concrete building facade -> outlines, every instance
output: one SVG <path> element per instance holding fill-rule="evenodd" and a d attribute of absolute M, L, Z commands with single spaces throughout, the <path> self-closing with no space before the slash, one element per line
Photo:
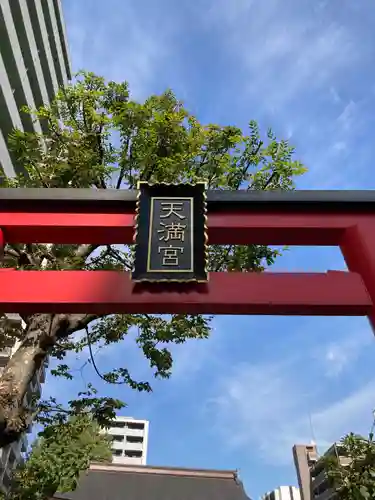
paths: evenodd
<path fill-rule="evenodd" d="M 281 486 L 263 496 L 262 495 L 262 500 L 301 500 L 300 492 L 298 488 L 294 486 Z"/>
<path fill-rule="evenodd" d="M 0 0 L 0 170 L 0 175 L 11 177 L 22 171 L 22 166 L 18 164 L 9 147 L 9 135 L 15 127 L 26 132 L 42 133 L 47 124 L 35 121 L 20 109 L 25 106 L 33 109 L 50 104 L 60 86 L 66 85 L 71 78 L 71 66 L 62 11 L 61 0 Z M 23 436 L 21 440 L 0 450 L 0 489 L 6 491 L 10 481 L 12 469 L 19 463 L 27 446 L 27 437 Z M 45 375 L 45 365 L 34 378 L 25 397 L 25 405 L 29 407 L 33 397 L 40 394 Z M 0 373 L 18 347 L 18 344 L 0 351 Z M 7 315 L 9 322 L 19 323 L 19 328 L 23 328 L 22 319 L 17 315 Z"/>
<path fill-rule="evenodd" d="M 149 422 L 146 420 L 138 420 L 131 417 L 127 417 L 117 416 L 110 429 L 105 431 L 111 436 L 112 440 L 111 444 L 113 456 L 113 463 L 116 464 L 142 465 L 146 465 L 147 461 L 147 455 L 149 428 Z"/>
<path fill-rule="evenodd" d="M 323 456 L 319 457 L 315 445 L 294 445 L 293 450 L 294 460 L 301 493 L 301 500 L 335 500 L 337 495 L 328 477 L 326 469 L 326 457 L 336 457 L 341 465 L 345 466 L 350 463 L 350 459 L 344 455 L 340 446 L 338 443 L 334 443 L 324 454 Z"/>
<path fill-rule="evenodd" d="M 301 500 L 312 500 L 311 483 L 311 475 L 310 473 L 311 469 L 318 460 L 318 455 L 316 445 L 312 443 L 313 444 L 307 445 L 293 445 L 293 455 L 297 476 L 300 492 Z"/>
<path fill-rule="evenodd" d="M 334 500 L 337 498 L 337 494 L 334 488 L 332 488 L 332 484 L 328 477 L 326 470 L 326 464 L 325 459 L 328 457 L 335 457 L 342 466 L 349 465 L 351 459 L 343 454 L 343 450 L 338 443 L 334 443 L 316 463 L 315 463 L 311 469 L 311 488 L 312 498 L 315 500 Z"/>
<path fill-rule="evenodd" d="M 66 85 L 71 77 L 71 68 L 61 4 L 61 0 L 0 0 L 0 162 L 0 166 L 5 175 L 11 177 L 22 170 L 9 150 L 9 142 L 8 137 L 14 128 L 29 132 L 36 132 L 41 133 L 45 124 L 33 121 L 29 115 L 20 111 L 23 106 L 35 108 L 51 102 L 59 87 Z"/>

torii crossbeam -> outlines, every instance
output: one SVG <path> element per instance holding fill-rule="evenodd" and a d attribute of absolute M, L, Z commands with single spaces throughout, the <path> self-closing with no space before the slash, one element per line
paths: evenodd
<path fill-rule="evenodd" d="M 208 235 L 210 244 L 328 245 L 341 247 L 349 272 L 329 271 L 325 273 L 210 273 L 210 282 L 184 285 L 133 283 L 127 272 L 107 271 L 26 271 L 0 269 L 0 312 L 37 313 L 35 312 L 139 313 L 322 315 L 367 315 L 375 329 L 375 191 L 324 191 L 252 192 L 208 191 Z M 0 189 L 0 243 L 58 243 L 129 244 L 133 242 L 135 209 L 137 192 L 125 190 L 45 189 Z"/>

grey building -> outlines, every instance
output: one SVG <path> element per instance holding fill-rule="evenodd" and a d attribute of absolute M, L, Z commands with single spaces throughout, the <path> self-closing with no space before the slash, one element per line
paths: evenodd
<path fill-rule="evenodd" d="M 21 170 L 9 148 L 8 136 L 14 128 L 29 132 L 43 133 L 46 123 L 33 122 L 30 116 L 20 111 L 24 105 L 34 109 L 49 104 L 60 87 L 67 84 L 71 77 L 71 65 L 69 57 L 61 0 L 0 0 L 0 171 L 0 175 L 11 177 Z M 0 450 L 0 490 L 6 491 L 10 483 L 12 469 L 19 463 L 27 446 L 26 434 L 18 441 Z M 40 395 L 41 388 L 45 375 L 45 365 L 41 369 L 32 380 L 25 398 L 25 404 L 29 405 L 34 395 Z M 16 345 L 0 351 L 0 373 L 18 346 Z M 17 315 L 7 315 L 10 322 L 19 323 L 19 328 L 23 328 L 21 318 Z"/>
<path fill-rule="evenodd" d="M 8 147 L 8 135 L 15 127 L 28 132 L 36 132 L 41 133 L 45 124 L 32 121 L 29 115 L 19 111 L 24 105 L 34 108 L 50 103 L 59 87 L 66 84 L 71 77 L 71 69 L 64 23 L 62 12 L 61 0 L 0 0 L 0 159 L 0 166 L 7 177 L 13 175 L 22 168 L 16 162 Z"/>

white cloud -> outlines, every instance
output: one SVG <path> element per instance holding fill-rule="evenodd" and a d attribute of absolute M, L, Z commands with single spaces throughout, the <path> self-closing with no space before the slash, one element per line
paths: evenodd
<path fill-rule="evenodd" d="M 357 106 L 356 103 L 351 100 L 350 101 L 347 105 L 346 105 L 341 113 L 337 119 L 337 121 L 342 130 L 342 131 L 347 133 L 352 127 L 355 119 L 355 115 L 357 110 Z"/>
<path fill-rule="evenodd" d="M 227 338 L 227 332 L 216 326 L 214 321 L 211 325 L 211 332 L 208 339 L 190 339 L 182 344 L 170 344 L 166 346 L 171 352 L 173 359 L 172 374 L 170 382 L 174 382 L 179 384 L 184 383 L 189 383 L 201 373 L 207 373 L 207 371 L 214 370 L 219 365 L 221 368 L 221 353 L 226 344 Z"/>
<path fill-rule="evenodd" d="M 352 100 L 345 102 L 341 101 L 341 108 L 337 114 L 338 103 L 335 107 L 336 116 L 321 122 L 320 127 L 316 127 L 307 148 L 307 154 L 313 167 L 313 178 L 309 178 L 309 188 L 320 189 L 358 189 L 359 185 L 354 184 L 359 180 L 359 174 L 363 175 L 368 166 L 366 161 L 363 165 L 356 154 L 356 176 L 353 176 L 351 156 L 358 146 L 365 132 L 366 115 L 369 108 L 369 101 L 365 98 L 356 102 Z M 367 150 L 364 146 L 362 153 Z"/>
<path fill-rule="evenodd" d="M 323 445 L 328 446 L 347 432 L 356 430 L 360 433 L 366 434 L 370 429 L 372 418 L 372 413 L 375 406 L 375 378 L 359 389 L 351 393 L 346 397 L 320 410 L 315 411 L 312 417 L 317 439 Z"/>
<path fill-rule="evenodd" d="M 334 103 L 339 103 L 341 102 L 341 98 L 335 87 L 330 87 L 329 92 L 332 99 Z"/>
<path fill-rule="evenodd" d="M 348 68 L 357 57 L 357 53 L 351 31 L 345 26 L 329 20 L 323 11 L 312 9 L 310 2 L 300 2 L 297 7 L 296 2 L 272 0 L 258 4 L 255 10 L 250 3 L 240 0 L 236 2 L 212 2 L 211 22 L 216 22 L 223 32 L 223 39 L 227 46 L 227 50 L 238 59 L 245 72 L 244 82 L 251 95 L 257 95 L 261 92 L 265 96 L 263 105 L 280 111 L 280 106 L 285 106 L 295 97 L 307 91 L 327 85 L 333 90 L 334 79 L 342 70 Z M 333 95 L 338 98 L 337 90 Z"/>
<path fill-rule="evenodd" d="M 221 381 L 219 391 L 221 395 L 209 401 L 210 413 L 217 425 L 217 430 L 222 433 L 226 445 L 246 449 L 250 447 L 256 448 L 265 461 L 279 460 L 281 454 L 284 461 L 291 448 L 285 444 L 288 421 L 296 418 L 295 412 L 297 407 L 296 402 L 303 400 L 303 394 L 297 384 L 297 380 L 286 376 L 285 365 L 263 364 L 249 365 L 244 364 L 235 368 L 229 377 Z"/>
<path fill-rule="evenodd" d="M 206 410 L 214 422 L 214 430 L 220 434 L 227 446 L 243 450 L 251 448 L 258 453 L 264 462 L 277 465 L 290 463 L 292 444 L 309 442 L 315 439 L 321 451 L 350 431 L 364 433 L 368 432 L 371 421 L 371 413 L 375 404 L 375 378 L 340 397 L 334 396 L 336 389 L 330 389 L 327 380 L 312 368 L 314 360 L 305 354 L 304 357 L 286 359 L 275 363 L 243 364 L 235 367 L 227 377 L 221 379 L 216 387 L 214 397 L 207 402 Z M 327 363 L 335 364 L 341 371 L 349 360 L 344 354 L 344 349 L 335 351 L 326 346 Z M 346 346 L 350 348 L 349 341 Z"/>
<path fill-rule="evenodd" d="M 373 342 L 373 338 L 367 329 L 356 332 L 350 332 L 349 335 L 343 337 L 342 339 L 331 342 L 320 347 L 315 350 L 314 355 L 315 359 L 319 361 L 328 377 L 334 377 L 339 375 L 352 363 L 356 361 L 363 350 Z"/>
<path fill-rule="evenodd" d="M 338 154 L 346 150 L 347 149 L 347 145 L 345 141 L 336 141 L 332 146 L 332 150 L 336 153 Z"/>
<path fill-rule="evenodd" d="M 133 7 L 130 2 L 125 3 L 114 0 L 107 8 L 102 8 L 102 2 L 93 1 L 88 13 L 86 6 L 77 2 L 69 2 L 66 11 L 68 35 L 74 70 L 86 69 L 97 73 L 115 81 L 129 81 L 132 96 L 137 99 L 143 99 L 150 93 L 150 89 L 169 51 L 168 35 L 165 30 L 158 30 L 156 24 L 150 25 L 150 19 L 139 14 Z"/>
<path fill-rule="evenodd" d="M 171 381 L 180 383 L 189 381 L 190 383 L 192 377 L 198 373 L 205 365 L 213 355 L 213 351 L 209 350 L 207 343 L 213 344 L 208 340 L 201 339 L 197 340 L 192 339 L 187 341 L 183 344 L 166 346 L 171 350 L 173 358 L 173 363 Z"/>

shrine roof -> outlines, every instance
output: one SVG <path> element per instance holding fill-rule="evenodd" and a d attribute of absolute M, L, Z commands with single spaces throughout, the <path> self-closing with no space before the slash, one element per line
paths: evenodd
<path fill-rule="evenodd" d="M 82 477 L 76 491 L 63 494 L 57 493 L 53 499 L 68 500 L 123 500 L 124 498 L 142 500 L 250 500 L 237 476 L 236 471 L 224 471 L 140 466 L 107 464 L 109 465 L 92 465 Z"/>

